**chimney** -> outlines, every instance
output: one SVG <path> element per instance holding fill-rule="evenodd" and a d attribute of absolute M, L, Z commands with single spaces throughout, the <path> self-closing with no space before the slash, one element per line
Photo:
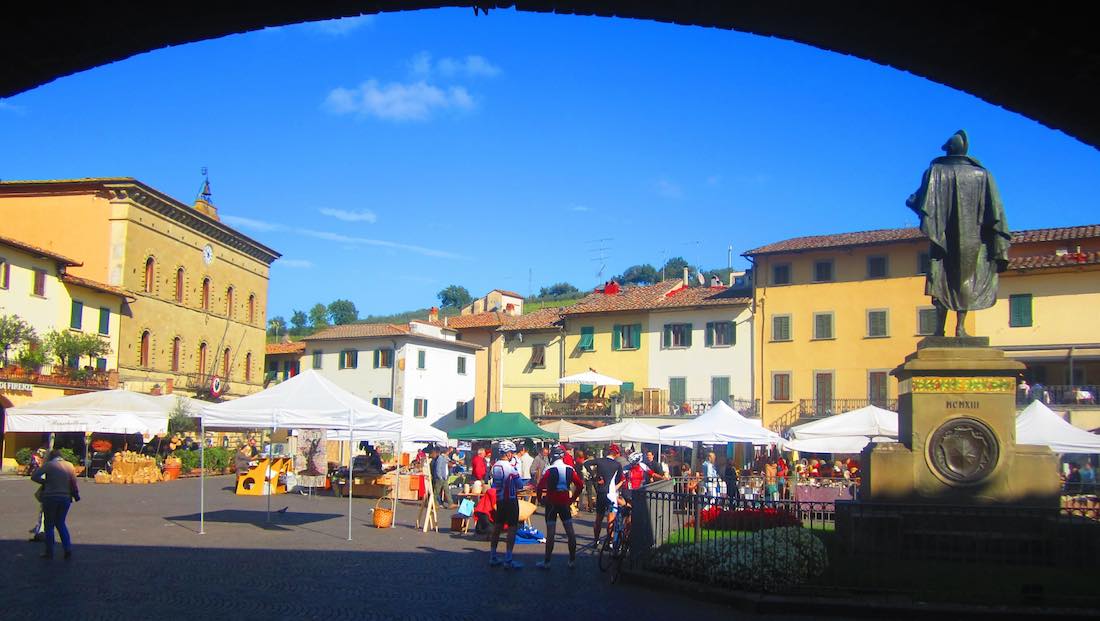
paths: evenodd
<path fill-rule="evenodd" d="M 439 318 L 439 309 L 434 306 L 429 309 L 428 320 L 430 322 L 438 322 Z"/>
<path fill-rule="evenodd" d="M 683 267 L 682 285 L 685 287 L 689 287 L 689 267 Z"/>

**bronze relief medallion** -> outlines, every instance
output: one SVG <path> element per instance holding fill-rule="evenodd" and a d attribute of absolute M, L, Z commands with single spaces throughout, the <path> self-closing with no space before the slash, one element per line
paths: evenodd
<path fill-rule="evenodd" d="M 928 446 L 928 460 L 934 471 L 948 483 L 961 484 L 971 484 L 979 482 L 988 476 L 996 467 L 999 457 L 999 444 L 993 431 L 984 423 L 974 418 L 962 417 L 948 420 L 933 433 Z"/>

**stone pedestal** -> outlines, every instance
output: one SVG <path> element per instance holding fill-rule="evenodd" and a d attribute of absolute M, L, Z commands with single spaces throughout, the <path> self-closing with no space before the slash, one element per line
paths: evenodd
<path fill-rule="evenodd" d="M 893 373 L 899 381 L 899 442 L 869 445 L 864 452 L 860 500 L 868 502 L 970 505 L 1058 506 L 1060 489 L 1057 456 L 1044 446 L 1017 445 L 1015 430 L 1015 404 L 1016 378 L 1023 365 L 1005 357 L 1003 351 L 989 347 L 987 338 L 964 338 L 928 337 Z"/>

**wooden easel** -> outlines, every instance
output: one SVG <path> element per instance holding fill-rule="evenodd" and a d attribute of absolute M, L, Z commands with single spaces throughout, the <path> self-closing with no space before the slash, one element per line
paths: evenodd
<path fill-rule="evenodd" d="M 438 523 L 437 506 L 435 500 L 435 495 L 431 478 L 425 476 L 425 488 L 426 494 L 421 506 L 421 511 L 417 519 L 416 528 L 422 528 L 422 532 L 428 532 L 429 528 L 438 532 Z"/>

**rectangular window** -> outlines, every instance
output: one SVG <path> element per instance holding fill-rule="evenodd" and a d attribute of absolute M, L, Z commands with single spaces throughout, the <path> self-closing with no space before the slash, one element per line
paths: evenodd
<path fill-rule="evenodd" d="M 729 405 L 730 403 L 730 377 L 726 376 L 711 377 L 711 401 L 712 405 L 722 401 Z"/>
<path fill-rule="evenodd" d="M 316 370 L 322 369 L 323 359 L 323 355 L 322 350 L 312 350 L 312 368 Z"/>
<path fill-rule="evenodd" d="M 455 414 L 455 418 L 458 420 L 468 420 L 468 402 L 463 401 L 459 401 L 456 403 Z"/>
<path fill-rule="evenodd" d="M 791 265 L 787 263 L 774 265 L 772 271 L 772 285 L 785 285 L 791 283 Z"/>
<path fill-rule="evenodd" d="M 1010 327 L 1029 327 L 1033 325 L 1032 294 L 1017 294 L 1009 296 L 1010 308 L 1010 314 L 1009 323 Z"/>
<path fill-rule="evenodd" d="M 871 279 L 888 277 L 888 260 L 886 256 L 870 256 L 867 260 L 867 277 Z"/>
<path fill-rule="evenodd" d="M 679 323 L 675 324 L 664 324 L 662 346 L 667 349 L 676 348 L 690 348 L 692 344 L 692 324 L 688 323 Z"/>
<path fill-rule="evenodd" d="M 832 372 L 814 372 L 814 413 L 817 415 L 829 415 L 834 414 L 835 405 L 834 398 L 834 376 Z"/>
<path fill-rule="evenodd" d="M 357 368 L 358 350 L 344 350 L 340 352 L 339 369 L 353 369 Z"/>
<path fill-rule="evenodd" d="M 40 297 L 45 297 L 46 274 L 45 270 L 35 269 L 34 271 L 33 290 L 33 294 Z"/>
<path fill-rule="evenodd" d="M 424 370 L 426 367 L 426 350 L 418 350 L 417 355 L 417 370 Z"/>
<path fill-rule="evenodd" d="M 580 339 L 577 348 L 581 351 L 589 352 L 594 351 L 594 327 L 582 327 L 581 330 Z"/>
<path fill-rule="evenodd" d="M 814 262 L 814 282 L 829 282 L 834 280 L 834 274 L 833 272 L 834 264 L 832 260 L 820 260 Z"/>
<path fill-rule="evenodd" d="M 529 363 L 530 367 L 534 369 L 541 369 L 545 368 L 545 345 L 541 344 L 532 345 L 531 357 Z"/>
<path fill-rule="evenodd" d="M 789 372 L 774 372 L 772 375 L 772 401 L 791 401 L 791 385 Z"/>
<path fill-rule="evenodd" d="M 888 371 L 868 371 L 868 398 L 873 405 L 885 407 L 888 397 Z"/>
<path fill-rule="evenodd" d="M 669 379 L 669 397 L 671 404 L 677 407 L 677 408 L 686 401 L 686 378 L 682 377 L 674 377 Z"/>
<path fill-rule="evenodd" d="M 918 308 L 917 335 L 933 335 L 937 328 L 937 315 L 934 307 L 928 307 L 924 308 Z"/>
<path fill-rule="evenodd" d="M 705 344 L 706 347 L 726 347 L 736 345 L 735 323 L 731 321 L 722 321 L 720 322 L 710 322 L 706 323 Z"/>
<path fill-rule="evenodd" d="M 813 337 L 815 340 L 830 339 L 834 339 L 833 322 L 834 316 L 832 312 L 814 313 L 814 333 Z"/>
<path fill-rule="evenodd" d="M 10 265 L 5 257 L 0 257 L 0 289 L 8 289 L 10 282 Z"/>
<path fill-rule="evenodd" d="M 872 338 L 889 337 L 888 320 L 888 310 L 869 310 L 867 313 L 867 337 Z"/>
<path fill-rule="evenodd" d="M 427 399 L 414 399 L 414 410 L 413 415 L 417 418 L 425 418 L 427 415 L 427 411 L 428 403 Z"/>
<path fill-rule="evenodd" d="M 109 334 L 110 326 L 110 308 L 99 308 L 99 317 L 98 334 L 105 335 Z"/>
<path fill-rule="evenodd" d="M 107 364 L 108 362 L 106 358 L 97 358 L 95 367 L 97 371 L 101 372 L 105 372 L 107 369 Z"/>
<path fill-rule="evenodd" d="M 612 349 L 617 351 L 622 350 L 635 350 L 640 347 L 641 329 L 641 324 L 633 324 L 629 325 L 614 325 L 612 333 Z"/>
<path fill-rule="evenodd" d="M 392 368 L 393 364 L 393 359 L 394 353 L 393 349 L 379 349 L 374 350 L 373 359 L 373 368 Z"/>
<path fill-rule="evenodd" d="M 371 403 L 386 410 L 392 411 L 392 398 L 382 397 L 376 397 L 371 399 Z"/>
<path fill-rule="evenodd" d="M 459 356 L 457 359 L 457 373 L 461 375 L 466 375 L 466 356 Z"/>
<path fill-rule="evenodd" d="M 930 255 L 928 251 L 918 253 L 918 258 L 917 275 L 926 275 L 930 273 L 931 269 Z"/>
<path fill-rule="evenodd" d="M 71 304 L 70 328 L 77 330 L 81 330 L 82 326 L 83 303 L 74 299 Z"/>
<path fill-rule="evenodd" d="M 791 315 L 777 315 L 772 317 L 772 341 L 789 341 L 792 339 L 791 332 Z"/>

